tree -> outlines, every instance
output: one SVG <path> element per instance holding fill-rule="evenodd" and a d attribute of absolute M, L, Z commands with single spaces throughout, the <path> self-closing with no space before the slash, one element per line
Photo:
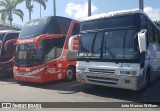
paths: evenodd
<path fill-rule="evenodd" d="M 41 16 L 41 7 L 42 5 L 40 3 L 40 18 Z M 49 0 L 42 0 L 42 2 L 47 2 Z"/>
<path fill-rule="evenodd" d="M 6 27 L 6 16 L 3 12 L 1 15 L 1 19 L 3 24 L 4 30 Z"/>
<path fill-rule="evenodd" d="M 4 24 L 7 17 L 7 19 L 8 19 L 10 23 L 10 27 L 12 27 L 13 15 L 16 15 L 21 18 L 22 22 L 23 21 L 23 17 L 24 15 L 22 10 L 20 9 L 18 9 L 16 8 L 18 4 L 18 0 L 0 0 L 0 5 L 1 9 L 0 10 L 1 18 Z"/>
<path fill-rule="evenodd" d="M 32 2 L 34 2 L 38 3 L 42 6 L 43 6 L 45 10 L 46 8 L 46 1 L 48 0 L 18 0 L 19 2 L 20 3 L 25 2 L 26 6 L 27 10 L 28 8 L 29 14 L 29 20 L 31 20 L 31 14 L 33 10 L 33 6 Z"/>

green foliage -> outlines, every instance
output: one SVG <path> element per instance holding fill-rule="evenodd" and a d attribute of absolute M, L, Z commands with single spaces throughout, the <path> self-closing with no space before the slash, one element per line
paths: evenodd
<path fill-rule="evenodd" d="M 21 3 L 25 3 L 26 5 L 27 10 L 28 8 L 29 14 L 29 20 L 31 20 L 31 13 L 33 10 L 33 6 L 32 2 L 38 3 L 39 4 L 44 7 L 45 10 L 46 8 L 46 2 L 49 0 L 0 0 L 0 10 L 1 20 L 3 21 L 4 25 L 7 18 L 10 22 L 10 27 L 12 26 L 13 16 L 14 15 L 16 15 L 21 18 L 22 22 L 23 20 L 24 14 L 22 10 L 21 9 L 17 9 L 17 5 Z"/>
<path fill-rule="evenodd" d="M 29 14 L 29 20 L 31 20 L 31 12 L 33 11 L 33 7 L 34 7 L 32 3 L 33 2 L 37 3 L 44 7 L 45 10 L 46 8 L 46 2 L 49 0 L 16 0 L 20 3 L 21 3 L 25 2 L 26 6 L 27 10 L 28 8 Z"/>
<path fill-rule="evenodd" d="M 0 12 L 1 16 L 1 20 L 4 21 L 6 20 L 6 17 L 10 22 L 10 28 L 12 26 L 13 16 L 14 15 L 16 15 L 21 18 L 22 22 L 23 21 L 23 17 L 24 15 L 22 10 L 20 9 L 18 9 L 16 8 L 18 4 L 18 0 L 0 0 L 0 8 L 1 6 Z"/>

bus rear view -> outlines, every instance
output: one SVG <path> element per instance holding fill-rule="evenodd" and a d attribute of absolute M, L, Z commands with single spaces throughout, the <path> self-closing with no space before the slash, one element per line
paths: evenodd
<path fill-rule="evenodd" d="M 154 80 L 160 76 L 159 72 L 160 62 L 160 57 L 159 52 L 160 54 L 160 48 L 158 44 L 160 44 L 160 31 L 158 27 L 151 21 L 145 13 L 140 10 L 129 10 L 131 11 L 110 12 L 112 13 L 98 15 L 84 19 L 81 24 L 80 35 L 71 38 L 69 44 L 70 48 L 73 44 L 73 39 L 78 38 L 80 39 L 79 44 L 78 56 L 77 63 L 77 71 L 76 69 L 77 77 L 77 81 L 85 83 L 100 85 L 113 87 L 120 88 L 135 90 L 139 90 L 144 88 L 148 86 L 150 82 Z"/>
<path fill-rule="evenodd" d="M 72 52 L 68 51 L 68 41 L 71 35 L 75 35 L 79 33 L 79 23 L 78 21 L 67 18 L 55 16 L 53 17 L 45 17 L 30 21 L 22 28 L 17 44 L 15 60 L 14 72 L 14 76 L 15 80 L 41 83 L 51 81 L 65 79 L 68 81 L 73 80 L 75 77 L 76 54 L 76 51 Z"/>

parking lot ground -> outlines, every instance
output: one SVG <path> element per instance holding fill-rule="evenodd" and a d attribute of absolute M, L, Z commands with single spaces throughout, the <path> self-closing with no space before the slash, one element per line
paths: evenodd
<path fill-rule="evenodd" d="M 4 78 L 0 80 L 0 102 L 114 102 L 140 102 L 144 103 L 151 102 L 160 102 L 160 79 L 158 79 L 150 85 L 150 86 L 147 91 L 142 92 L 138 92 L 129 90 L 113 88 L 108 87 L 98 86 L 86 84 L 82 84 L 75 81 L 69 82 L 62 81 L 58 81 L 41 84 L 30 83 L 24 82 L 18 82 L 16 81 L 12 78 Z M 153 108 L 150 110 L 158 110 L 158 108 Z M 120 110 L 130 110 L 132 109 L 128 109 L 125 108 Z M 85 109 L 76 109 L 82 111 Z M 145 111 L 150 111 L 149 109 L 145 109 Z M 134 111 L 138 110 L 139 109 L 135 108 Z M 119 110 L 119 108 L 117 109 L 113 109 L 115 110 Z M 25 109 L 26 111 L 29 109 Z M 68 110 L 70 109 L 66 109 L 66 111 Z M 103 110 L 103 108 L 100 109 Z"/>

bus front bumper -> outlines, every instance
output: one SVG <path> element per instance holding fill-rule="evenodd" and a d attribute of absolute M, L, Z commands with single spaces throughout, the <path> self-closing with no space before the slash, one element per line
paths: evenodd
<path fill-rule="evenodd" d="M 44 82 L 41 76 L 24 76 L 14 75 L 14 79 L 18 81 L 32 82 L 37 83 L 43 83 Z"/>
<path fill-rule="evenodd" d="M 140 90 L 143 86 L 143 78 L 139 76 L 124 76 L 114 75 L 98 74 L 90 73 L 86 73 L 82 72 L 84 73 L 77 72 L 76 79 L 79 82 L 90 84 L 105 86 L 119 88 L 134 90 Z"/>

